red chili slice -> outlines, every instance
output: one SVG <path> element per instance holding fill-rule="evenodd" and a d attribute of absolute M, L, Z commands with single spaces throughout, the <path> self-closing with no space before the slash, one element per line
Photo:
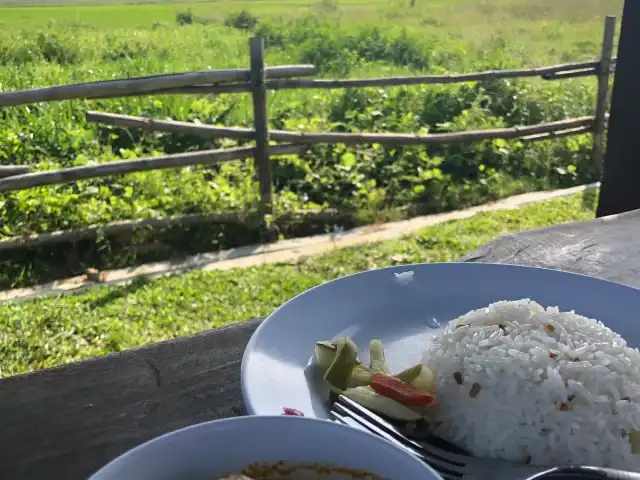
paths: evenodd
<path fill-rule="evenodd" d="M 304 417 L 304 414 L 300 411 L 293 408 L 287 407 L 283 407 L 283 413 L 284 415 L 295 416 L 299 416 Z"/>
<path fill-rule="evenodd" d="M 422 391 L 412 386 L 407 384 L 396 378 L 387 375 L 377 374 L 372 377 L 370 384 L 371 388 L 377 393 L 381 395 L 392 399 L 407 406 L 428 406 L 434 404 L 436 399 L 435 395 L 431 393 Z"/>

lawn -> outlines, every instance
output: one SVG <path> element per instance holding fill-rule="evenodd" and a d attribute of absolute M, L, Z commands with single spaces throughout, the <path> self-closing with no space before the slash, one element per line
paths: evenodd
<path fill-rule="evenodd" d="M 443 262 L 455 260 L 501 234 L 568 222 L 593 218 L 595 195 L 592 191 L 568 197 L 526 206 L 518 210 L 483 213 L 468 219 L 453 221 L 427 228 L 403 239 L 337 250 L 320 256 L 303 259 L 298 262 L 224 271 L 196 271 L 188 274 L 151 281 L 140 279 L 127 286 L 105 287 L 81 294 L 19 302 L 0 304 L 0 370 L 3 377 L 115 352 L 149 343 L 218 327 L 268 314 L 285 301 L 308 288 L 339 277 L 360 271 L 402 263 Z"/>
<path fill-rule="evenodd" d="M 620 13 L 622 0 L 481 0 L 407 0 L 328 0 L 126 4 L 105 1 L 79 5 L 61 0 L 61 6 L 17 2 L 18 6 L 0 8 L 0 89 L 5 90 L 191 70 L 247 66 L 249 36 L 261 34 L 267 41 L 267 64 L 314 63 L 323 77 L 354 77 L 471 71 L 594 59 L 599 54 L 603 15 Z M 496 140 L 469 145 L 434 146 L 429 148 L 382 148 L 378 145 L 314 147 L 310 154 L 273 159 L 277 212 L 346 207 L 368 222 L 380 215 L 410 215 L 447 211 L 527 191 L 565 187 L 597 181 L 599 173 L 590 160 L 591 136 L 581 136 L 534 143 Z M 534 80 L 346 91 L 279 91 L 269 95 L 270 127 L 315 131 L 435 132 L 508 127 L 594 113 L 594 78 L 552 82 Z M 25 164 L 44 170 L 196 149 L 235 146 L 235 141 L 211 140 L 172 134 L 161 135 L 86 123 L 84 113 L 90 109 L 224 125 L 251 126 L 251 101 L 247 95 L 172 96 L 49 103 L 0 110 L 0 164 Z M 214 168 L 192 168 L 141 173 L 10 193 L 0 198 L 0 239 L 122 220 L 197 213 L 255 210 L 259 196 L 252 162 L 245 161 Z M 87 267 L 112 268 L 256 242 L 260 226 L 250 222 L 243 226 L 215 225 L 93 240 L 71 245 L 0 254 L 0 288 L 23 286 L 83 272 Z M 327 225 L 306 226 L 281 232 L 282 237 L 321 232 Z"/>

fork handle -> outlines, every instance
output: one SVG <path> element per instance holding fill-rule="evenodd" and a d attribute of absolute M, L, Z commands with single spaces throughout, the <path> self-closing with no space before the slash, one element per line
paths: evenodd
<path fill-rule="evenodd" d="M 640 473 L 607 468 L 576 466 L 560 467 L 545 471 L 529 478 L 528 480 L 618 480 L 640 480 Z"/>

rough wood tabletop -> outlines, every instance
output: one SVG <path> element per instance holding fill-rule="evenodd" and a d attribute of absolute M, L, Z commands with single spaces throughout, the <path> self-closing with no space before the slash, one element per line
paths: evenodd
<path fill-rule="evenodd" d="M 17 479 L 83 479 L 113 458 L 134 446 L 163 433 L 197 422 L 244 414 L 239 386 L 240 362 L 246 343 L 260 321 L 254 320 L 233 326 L 148 346 L 93 360 L 0 380 L 0 478 L 4 480 Z M 640 210 L 625 214 L 587 222 L 507 235 L 465 256 L 464 261 L 511 263 L 556 268 L 592 275 L 640 287 Z"/>
<path fill-rule="evenodd" d="M 557 269 L 585 274 L 640 288 L 640 209 L 635 211 L 585 222 L 565 224 L 548 228 L 505 235 L 464 256 L 461 260 L 466 261 L 493 263 L 509 263 Z"/>
<path fill-rule="evenodd" d="M 240 362 L 245 346 L 260 321 L 249 321 L 239 325 L 165 342 L 88 361 L 0 380 L 0 479 L 76 480 L 86 478 L 111 459 L 143 441 L 187 425 L 213 419 L 244 414 L 239 387 Z"/>

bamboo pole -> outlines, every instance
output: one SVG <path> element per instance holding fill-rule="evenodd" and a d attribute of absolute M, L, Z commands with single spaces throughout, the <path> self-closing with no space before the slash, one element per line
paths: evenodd
<path fill-rule="evenodd" d="M 153 230 L 160 230 L 175 227 L 186 227 L 207 224 L 243 224 L 249 216 L 257 212 L 248 212 L 241 214 L 233 213 L 218 213 L 188 214 L 163 218 L 116 221 L 101 225 L 92 225 L 87 227 L 21 236 L 21 237 L 0 240 L 0 252 L 10 251 L 56 244 L 72 242 L 94 238 L 101 234 L 106 237 L 133 233 L 144 229 Z M 325 221 L 335 221 L 354 218 L 351 212 L 344 212 L 328 209 L 329 210 L 285 213 L 275 218 L 274 223 L 281 225 L 301 219 L 309 219 Z"/>
<path fill-rule="evenodd" d="M 573 136 L 582 134 L 591 133 L 593 132 L 593 126 L 584 126 L 580 127 L 563 130 L 552 132 L 543 133 L 522 137 L 520 140 L 528 142 L 535 141 L 556 139 L 569 136 Z"/>
<path fill-rule="evenodd" d="M 207 165 L 215 163 L 246 158 L 255 155 L 255 147 L 241 147 L 224 150 L 209 150 L 124 161 L 111 162 L 102 164 L 67 168 L 53 171 L 23 174 L 0 180 L 0 192 L 14 191 L 39 186 L 68 183 L 80 180 L 135 172 L 182 167 L 196 165 Z M 301 145 L 286 145 L 270 146 L 270 154 L 275 155 L 301 153 L 308 147 Z"/>
<path fill-rule="evenodd" d="M 201 95 L 213 95 L 243 93 L 251 93 L 252 88 L 249 82 L 244 83 L 217 84 L 213 85 L 197 85 L 173 88 L 158 89 L 141 93 L 128 93 L 120 96 L 124 97 L 155 95 L 188 94 Z M 113 98 L 111 95 L 98 95 L 90 98 L 97 99 Z"/>
<path fill-rule="evenodd" d="M 543 77 L 541 76 L 558 74 L 565 71 L 594 68 L 598 65 L 598 62 L 577 62 L 551 66 L 525 69 L 493 70 L 475 73 L 443 75 L 414 76 L 383 78 L 335 80 L 317 80 L 313 79 L 307 80 L 276 80 L 268 82 L 267 88 L 272 89 L 295 88 L 342 88 L 365 87 L 395 86 L 425 84 L 442 84 L 483 81 L 510 78 Z"/>
<path fill-rule="evenodd" d="M 272 140 L 303 144 L 330 143 L 357 144 L 370 144 L 374 143 L 398 145 L 405 144 L 409 145 L 455 143 L 502 138 L 507 139 L 520 138 L 528 136 L 583 127 L 592 128 L 594 117 L 587 116 L 535 125 L 487 130 L 482 130 L 428 134 L 424 135 L 387 133 L 378 134 L 374 133 L 336 133 L 330 132 L 308 133 L 277 130 L 270 130 L 270 136 Z M 164 121 L 108 113 L 90 112 L 86 115 L 88 120 L 111 124 L 157 131 L 188 134 L 209 137 L 229 136 L 235 138 L 253 138 L 254 131 L 246 128 L 217 127 L 205 125 L 197 125 L 186 122 Z"/>
<path fill-rule="evenodd" d="M 249 40 L 250 50 L 250 62 L 254 125 L 255 152 L 254 159 L 259 182 L 261 201 L 261 207 L 263 214 L 273 214 L 273 182 L 271 164 L 269 154 L 269 138 L 267 104 L 267 97 L 265 85 L 264 48 L 264 40 L 260 37 L 254 37 Z"/>
<path fill-rule="evenodd" d="M 142 117 L 92 111 L 86 113 L 86 121 L 116 126 L 121 127 L 138 128 L 150 131 L 157 131 L 169 133 L 185 134 L 210 138 L 231 138 L 254 139 L 255 135 L 254 131 L 248 128 L 234 127 L 224 127 L 169 120 L 159 120 L 148 117 Z M 270 137 L 274 140 L 282 140 L 272 136 Z"/>
<path fill-rule="evenodd" d="M 434 76 L 413 76 L 391 77 L 364 79 L 330 80 L 323 79 L 315 80 L 285 80 L 265 81 L 266 90 L 298 89 L 329 89 L 371 87 L 387 87 L 426 84 L 435 84 L 478 81 L 503 78 L 526 77 L 534 77 L 539 76 L 546 80 L 558 80 L 562 79 L 596 75 L 598 62 L 593 61 L 589 62 L 579 62 L 539 68 L 484 72 L 456 75 Z M 251 86 L 245 83 L 235 83 L 223 85 L 198 85 L 158 90 L 146 94 L 208 94 L 212 95 L 251 92 Z"/>
<path fill-rule="evenodd" d="M 0 241 L 0 252 L 12 250 L 60 243 L 73 242 L 95 237 L 99 235 L 112 236 L 128 233 L 143 229 L 163 229 L 178 226 L 186 227 L 207 222 L 214 223 L 242 223 L 242 216 L 234 213 L 227 213 L 223 214 L 191 214 L 165 218 L 118 221 L 102 225 L 96 225 L 70 230 L 64 230 L 47 233 L 34 234 Z"/>
<path fill-rule="evenodd" d="M 428 84 L 442 84 L 485 81 L 506 78 L 531 77 L 546 77 L 550 80 L 561 79 L 564 72 L 569 72 L 574 76 L 587 76 L 596 74 L 598 64 L 597 60 L 587 62 L 577 62 L 536 68 L 489 71 L 474 73 L 444 75 L 406 76 L 360 79 L 296 79 L 288 80 L 284 79 L 267 81 L 265 86 L 269 90 L 294 89 L 308 89 L 312 88 L 323 89 L 374 87 L 383 87 Z M 187 87 L 170 91 L 166 91 L 163 93 L 181 93 L 206 94 L 233 93 L 242 90 L 243 85 L 233 84 L 218 87 L 205 85 Z"/>
<path fill-rule="evenodd" d="M 251 92 L 251 86 L 247 83 L 233 83 L 225 85 L 217 85 L 217 83 L 249 80 L 249 70 L 236 69 L 153 76 L 128 79 L 85 83 L 0 93 L 0 107 L 13 106 L 48 101 L 56 101 L 78 99 L 98 99 L 144 95 L 177 94 L 217 94 Z M 267 90 L 320 88 L 321 89 L 436 84 L 479 81 L 504 78 L 531 77 L 539 76 L 551 80 L 595 74 L 600 62 L 576 62 L 530 69 L 519 69 L 452 75 L 428 76 L 414 76 L 362 79 L 332 80 L 284 80 L 285 77 L 291 77 L 313 75 L 317 70 L 313 65 L 266 67 L 265 72 L 267 80 L 265 84 Z M 615 57 L 611 64 L 615 64 Z"/>
<path fill-rule="evenodd" d="M 25 165 L 0 165 L 0 178 L 10 177 L 11 176 L 28 173 L 29 171 L 29 167 Z"/>
<path fill-rule="evenodd" d="M 604 160 L 605 142 L 606 116 L 608 107 L 609 87 L 609 83 L 611 71 L 611 63 L 615 36 L 616 20 L 616 16 L 607 16 L 605 20 L 601 58 L 599 65 L 597 97 L 593 136 L 593 142 L 592 159 L 598 169 L 602 172 L 604 168 Z"/>
<path fill-rule="evenodd" d="M 561 80 L 570 78 L 574 78 L 588 76 L 592 76 L 597 75 L 598 69 L 595 67 L 591 67 L 586 69 L 580 69 L 562 72 L 547 75 L 543 75 L 541 78 L 544 80 Z"/>
<path fill-rule="evenodd" d="M 312 144 L 317 143 L 368 144 L 376 143 L 386 145 L 419 145 L 469 142 L 496 139 L 513 139 L 531 135 L 556 131 L 593 124 L 594 117 L 590 116 L 581 117 L 529 126 L 521 126 L 506 128 L 429 134 L 423 135 L 386 133 L 382 134 L 368 133 L 313 133 L 279 132 L 283 137 L 289 138 L 292 143 Z"/>
<path fill-rule="evenodd" d="M 250 73 L 249 69 L 230 69 L 151 76 L 137 78 L 94 82 L 40 88 L 0 93 L 0 107 L 4 107 L 50 101 L 115 97 L 150 94 L 156 91 L 185 87 L 193 85 L 243 81 L 249 81 Z M 276 79 L 316 74 L 316 68 L 312 65 L 286 66 L 270 67 L 265 69 L 266 78 Z"/>

